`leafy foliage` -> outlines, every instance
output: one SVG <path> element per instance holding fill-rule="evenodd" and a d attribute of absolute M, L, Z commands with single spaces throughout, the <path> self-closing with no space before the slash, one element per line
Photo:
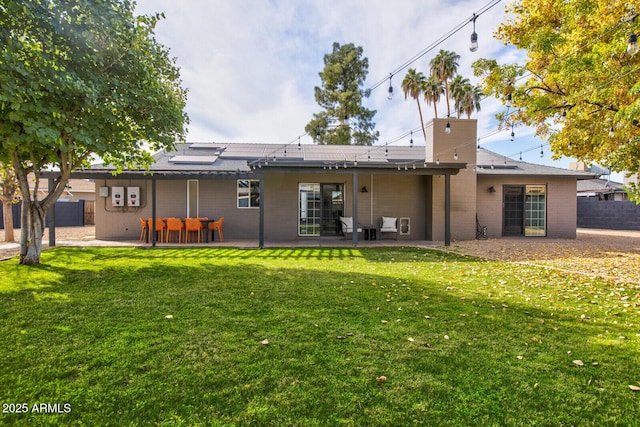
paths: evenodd
<path fill-rule="evenodd" d="M 322 87 L 315 87 L 315 99 L 324 111 L 314 114 L 313 118 L 305 127 L 306 132 L 313 137 L 315 142 L 322 144 L 335 144 L 348 145 L 352 143 L 359 145 L 372 145 L 378 138 L 379 132 L 373 130 L 375 124 L 372 120 L 376 112 L 362 106 L 363 98 L 368 97 L 368 93 L 362 89 L 368 70 L 368 59 L 362 57 L 363 49 L 351 43 L 343 45 L 334 42 L 332 53 L 324 55 L 324 70 L 319 73 L 322 81 Z"/>
<path fill-rule="evenodd" d="M 637 172 L 640 168 L 640 89 L 640 55 L 631 55 L 626 50 L 629 34 L 637 32 L 640 20 L 635 17 L 639 10 L 633 10 L 633 4 L 623 0 L 578 0 L 569 2 L 561 0 L 522 0 L 507 6 L 512 18 L 500 25 L 495 35 L 499 39 L 526 51 L 527 57 L 524 65 L 499 64 L 494 60 L 481 59 L 474 64 L 474 75 L 484 77 L 484 92 L 506 101 L 510 95 L 515 111 L 499 115 L 502 125 L 523 124 L 535 127 L 537 136 L 549 140 L 555 156 L 570 156 L 586 162 L 596 162 L 617 171 Z"/>
<path fill-rule="evenodd" d="M 11 0 L 0 4 L 0 78 L 2 82 L 0 93 L 0 161 L 13 167 L 18 178 L 25 203 L 23 207 L 29 227 L 23 227 L 21 242 L 23 246 L 22 256 L 30 259 L 29 263 L 38 263 L 39 248 L 27 247 L 27 241 L 37 245 L 41 237 L 45 214 L 62 192 L 72 171 L 85 165 L 96 155 L 121 170 L 126 167 L 146 167 L 152 160 L 145 143 L 153 150 L 172 146 L 176 141 L 184 138 L 187 118 L 183 110 L 186 102 L 186 91 L 180 87 L 179 71 L 165 47 L 156 42 L 152 32 L 161 15 L 135 17 L 133 13 L 134 3 L 126 0 L 32 0 L 25 2 Z M 26 176 L 31 172 L 36 174 L 48 168 L 60 170 L 60 176 L 42 201 L 37 199 L 37 186 L 31 197 Z"/>

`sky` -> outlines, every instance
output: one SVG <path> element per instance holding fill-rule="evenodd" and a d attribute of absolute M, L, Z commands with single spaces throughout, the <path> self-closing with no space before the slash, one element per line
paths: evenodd
<path fill-rule="evenodd" d="M 373 119 L 380 136 L 376 144 L 408 145 L 410 136 L 402 137 L 421 125 L 415 99 L 405 100 L 400 85 L 409 67 L 429 75 L 429 63 L 441 48 L 460 54 L 458 73 L 475 84 L 481 82 L 472 74 L 471 63 L 480 58 L 496 59 L 500 64 L 523 63 L 525 54 L 492 38 L 497 26 L 506 19 L 505 7 L 511 0 L 503 0 L 487 10 L 496 0 L 454 1 L 446 0 L 225 0 L 137 0 L 137 14 L 165 13 L 165 18 L 156 26 L 156 39 L 169 49 L 181 70 L 182 86 L 188 89 L 187 113 L 190 119 L 187 142 L 249 142 L 283 144 L 294 143 L 311 144 L 311 137 L 305 135 L 304 127 L 320 109 L 314 98 L 314 86 L 322 86 L 319 73 L 324 67 L 323 56 L 331 52 L 334 42 L 361 46 L 369 63 L 369 72 L 363 88 L 371 88 L 386 79 L 363 103 L 364 107 L 378 111 Z M 572 159 L 552 160 L 549 145 L 534 136 L 533 128 L 515 127 L 515 141 L 510 140 L 511 130 L 497 131 L 495 114 L 506 109 L 501 102 L 493 98 L 482 100 L 481 111 L 471 115 L 478 120 L 480 146 L 517 160 L 568 168 Z M 479 48 L 476 52 L 469 52 L 473 13 L 479 14 L 476 20 Z M 433 118 L 433 107 L 422 104 L 424 121 Z M 390 73 L 397 71 L 391 79 L 395 98 L 387 100 Z M 416 145 L 425 143 L 418 131 L 412 136 Z M 442 100 L 437 110 L 440 118 L 447 108 Z M 460 30 L 442 42 L 437 41 L 463 25 Z M 425 54 L 401 70 L 397 70 L 421 53 Z"/>

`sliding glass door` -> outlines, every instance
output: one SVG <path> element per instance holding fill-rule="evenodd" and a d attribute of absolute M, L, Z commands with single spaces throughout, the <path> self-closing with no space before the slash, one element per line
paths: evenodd
<path fill-rule="evenodd" d="M 341 234 L 341 228 L 339 217 L 343 215 L 344 209 L 344 197 L 343 184 L 300 183 L 299 188 L 298 236 L 336 236 Z"/>
<path fill-rule="evenodd" d="M 505 186 L 503 193 L 503 235 L 508 236 L 546 236 L 546 185 L 519 185 L 517 186 Z"/>

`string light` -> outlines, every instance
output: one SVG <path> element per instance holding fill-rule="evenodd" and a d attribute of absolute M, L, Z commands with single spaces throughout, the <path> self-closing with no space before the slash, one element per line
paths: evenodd
<path fill-rule="evenodd" d="M 540 148 L 541 149 L 540 153 L 540 157 L 543 158 L 544 156 L 543 145 L 541 145 Z"/>
<path fill-rule="evenodd" d="M 451 126 L 449 121 L 447 121 L 445 128 L 445 134 L 450 134 L 451 132 Z"/>
<path fill-rule="evenodd" d="M 454 154 L 453 156 L 454 160 L 458 160 L 457 148 L 454 148 Z"/>
<path fill-rule="evenodd" d="M 512 124 L 511 129 L 510 140 L 513 141 L 515 140 L 515 137 L 514 128 Z"/>
<path fill-rule="evenodd" d="M 470 37 L 470 43 L 469 50 L 472 52 L 476 52 L 478 49 L 478 36 L 475 29 L 475 24 L 477 16 L 474 12 L 473 15 L 471 19 L 471 21 L 473 24 L 473 31 Z"/>
<path fill-rule="evenodd" d="M 388 100 L 392 100 L 393 98 L 393 91 L 392 80 L 393 74 L 390 73 L 389 80 L 388 97 L 387 95 Z"/>
<path fill-rule="evenodd" d="M 414 144 L 412 136 L 413 132 L 413 130 L 411 130 L 410 145 L 411 148 L 413 148 Z"/>
<path fill-rule="evenodd" d="M 608 136 L 611 138 L 615 137 L 614 136 L 614 129 L 612 125 L 609 130 Z"/>

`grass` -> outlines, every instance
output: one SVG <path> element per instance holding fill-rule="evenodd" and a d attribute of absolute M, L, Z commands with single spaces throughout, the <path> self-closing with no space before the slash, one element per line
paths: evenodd
<path fill-rule="evenodd" d="M 383 249 L 283 249 L 249 250 L 221 249 L 60 248 L 43 252 L 41 267 L 23 268 L 14 259 L 0 264 L 0 381 L 1 425 L 164 425 L 168 426 L 295 425 L 314 426 L 337 425 L 545 425 L 640 425 L 639 394 L 628 387 L 640 384 L 640 321 L 638 287 L 523 265 L 490 262 L 427 250 L 405 248 Z M 15 404 L 26 404 L 27 413 L 17 414 Z M 46 404 L 39 413 L 33 405 Z"/>

